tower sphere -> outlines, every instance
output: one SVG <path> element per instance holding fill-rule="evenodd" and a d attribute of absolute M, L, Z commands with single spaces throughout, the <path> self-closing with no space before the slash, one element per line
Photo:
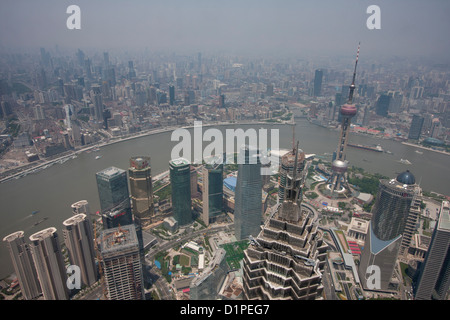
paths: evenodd
<path fill-rule="evenodd" d="M 349 165 L 345 162 L 340 160 L 334 160 L 332 163 L 332 170 L 336 172 L 345 172 L 347 170 L 348 166 Z"/>
<path fill-rule="evenodd" d="M 352 117 L 356 115 L 357 111 L 357 109 L 355 105 L 351 104 L 343 104 L 340 110 L 341 115 L 344 116 Z"/>

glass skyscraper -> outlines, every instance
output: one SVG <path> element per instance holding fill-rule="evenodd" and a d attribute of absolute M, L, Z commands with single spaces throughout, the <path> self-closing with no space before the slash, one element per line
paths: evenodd
<path fill-rule="evenodd" d="M 315 71 L 314 86 L 314 96 L 316 97 L 321 95 L 322 85 L 323 71 L 319 69 Z"/>
<path fill-rule="evenodd" d="M 126 171 L 115 167 L 110 167 L 96 173 L 96 177 L 101 210 L 102 212 L 113 209 L 113 208 L 126 202 L 129 207 L 129 198 L 128 183 Z"/>
<path fill-rule="evenodd" d="M 408 171 L 398 174 L 397 179 L 384 179 L 380 181 L 379 189 L 372 212 L 372 218 L 369 224 L 369 228 L 364 247 L 361 257 L 359 269 L 359 274 L 363 287 L 371 289 L 383 290 L 387 290 L 392 277 L 397 258 L 402 242 L 403 235 L 410 213 L 411 205 L 415 197 L 421 192 L 420 188 L 416 185 L 414 176 Z M 372 274 L 372 270 L 371 266 L 375 266 L 379 268 L 380 272 L 380 287 L 376 288 L 367 283 L 368 278 L 367 274 Z"/>
<path fill-rule="evenodd" d="M 252 147 L 246 146 L 241 148 L 238 158 L 238 173 L 235 196 L 235 210 L 234 215 L 235 235 L 237 240 L 247 239 L 250 235 L 255 236 L 259 235 L 262 218 L 262 186 L 261 165 L 258 151 Z"/>
<path fill-rule="evenodd" d="M 218 164 L 214 165 L 206 164 L 203 169 L 203 220 L 207 226 L 210 222 L 214 222 L 214 219 L 223 212 L 223 164 Z"/>
<path fill-rule="evenodd" d="M 145 224 L 149 223 L 154 212 L 153 202 L 152 178 L 151 174 L 150 157 L 145 157 L 132 157 L 130 160 L 130 167 L 128 170 L 132 207 L 132 211 L 135 217 L 138 217 L 141 223 Z"/>
<path fill-rule="evenodd" d="M 191 206 L 190 164 L 188 160 L 181 158 L 169 161 L 171 187 L 172 189 L 172 204 L 173 216 L 180 226 L 188 224 L 193 222 L 193 218 Z"/>
<path fill-rule="evenodd" d="M 413 115 L 409 132 L 408 139 L 413 139 L 418 140 L 420 137 L 424 121 L 424 118 L 418 115 Z"/>

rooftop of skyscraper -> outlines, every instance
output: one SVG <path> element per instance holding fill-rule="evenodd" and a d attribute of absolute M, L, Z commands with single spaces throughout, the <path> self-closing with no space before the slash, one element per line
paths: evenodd
<path fill-rule="evenodd" d="M 84 221 L 86 219 L 86 215 L 84 214 L 78 214 L 64 221 L 63 224 L 64 226 L 68 226 L 76 224 L 76 223 Z"/>
<path fill-rule="evenodd" d="M 119 250 L 124 250 L 128 248 L 134 247 L 138 245 L 138 242 L 136 234 L 134 225 L 128 225 L 124 226 L 121 226 L 114 228 L 104 230 L 101 235 L 100 242 L 100 246 L 102 254 L 106 254 L 115 252 Z"/>
<path fill-rule="evenodd" d="M 181 158 L 177 159 L 175 159 L 170 161 L 170 164 L 175 167 L 179 167 L 184 166 L 190 164 L 190 163 L 187 159 Z"/>
<path fill-rule="evenodd" d="M 47 228 L 38 232 L 37 232 L 30 236 L 30 240 L 33 241 L 39 241 L 44 239 L 47 238 L 52 235 L 57 231 L 56 228 L 52 227 L 48 227 L 50 228 Z"/>
<path fill-rule="evenodd" d="M 97 175 L 98 175 L 109 178 L 116 176 L 125 172 L 125 170 L 115 167 L 112 166 L 112 167 L 107 168 L 97 173 Z"/>
<path fill-rule="evenodd" d="M 24 231 L 19 231 L 15 232 L 11 234 L 4 237 L 3 241 L 12 241 L 18 238 L 23 237 L 24 233 Z"/>

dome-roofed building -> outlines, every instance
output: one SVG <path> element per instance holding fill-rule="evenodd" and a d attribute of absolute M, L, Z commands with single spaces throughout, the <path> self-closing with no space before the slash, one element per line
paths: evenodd
<path fill-rule="evenodd" d="M 409 185 L 414 185 L 415 183 L 415 178 L 413 174 L 408 170 L 407 170 L 404 172 L 399 174 L 396 179 L 398 182 Z"/>

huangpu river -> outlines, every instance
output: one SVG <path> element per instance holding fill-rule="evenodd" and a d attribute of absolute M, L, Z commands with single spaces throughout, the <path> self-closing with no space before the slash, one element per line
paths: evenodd
<path fill-rule="evenodd" d="M 61 164 L 57 163 L 42 171 L 0 184 L 0 240 L 11 233 L 24 230 L 27 243 L 30 235 L 45 228 L 52 226 L 57 228 L 59 236 L 62 242 L 62 222 L 72 216 L 70 205 L 78 200 L 88 200 L 92 213 L 100 209 L 95 177 L 95 173 L 110 166 L 114 166 L 124 169 L 129 167 L 130 156 L 146 155 L 150 156 L 153 176 L 168 170 L 168 163 L 171 158 L 172 148 L 179 143 L 171 140 L 171 132 L 163 132 L 112 144 L 102 147 L 99 152 L 82 153 L 76 158 Z M 400 142 L 361 135 L 350 134 L 349 141 L 355 144 L 374 145 L 378 144 L 392 153 L 376 152 L 347 147 L 347 158 L 350 166 L 360 167 L 371 173 L 379 173 L 389 177 L 395 178 L 399 172 L 409 169 L 414 175 L 424 190 L 449 194 L 450 180 L 450 156 L 401 144 Z M 296 119 L 295 140 L 299 141 L 300 148 L 307 154 L 315 154 L 329 160 L 338 143 L 339 131 L 318 126 L 310 123 L 305 119 Z M 252 128 L 257 129 L 279 129 L 279 148 L 284 149 L 292 148 L 292 125 L 272 125 L 258 124 L 246 125 L 236 124 L 215 127 L 222 131 L 225 140 L 225 130 L 241 128 L 245 130 Z M 14 272 L 11 260 L 5 242 L 0 241 L 0 280 Z M 400 162 L 400 159 L 406 159 L 412 163 L 407 165 Z M 34 224 L 46 217 L 48 218 L 35 226 Z M 204 126 L 203 131 L 215 126 Z M 40 211 L 33 216 L 32 211 Z M 204 147 L 211 142 L 204 142 Z M 100 160 L 95 158 L 101 154 Z"/>

